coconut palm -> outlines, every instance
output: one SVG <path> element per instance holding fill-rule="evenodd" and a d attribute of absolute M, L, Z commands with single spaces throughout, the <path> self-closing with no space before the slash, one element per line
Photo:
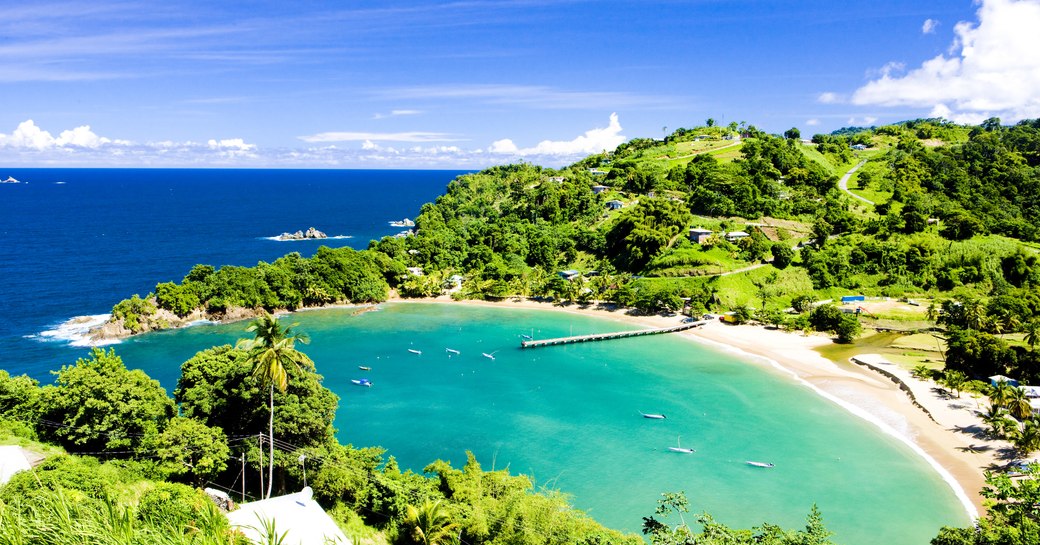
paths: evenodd
<path fill-rule="evenodd" d="M 1025 337 L 1024 339 L 1032 351 L 1038 343 L 1040 345 L 1040 320 L 1034 319 L 1025 324 L 1024 329 Z"/>
<path fill-rule="evenodd" d="M 984 412 L 980 412 L 979 415 L 983 422 L 991 428 L 991 436 L 998 438 L 1004 438 L 1006 434 L 1008 421 L 1006 410 L 997 405 L 990 405 L 989 409 Z"/>
<path fill-rule="evenodd" d="M 1025 420 L 1021 431 L 1014 439 L 1015 448 L 1024 456 L 1040 449 L 1040 419 L 1034 416 Z"/>
<path fill-rule="evenodd" d="M 991 404 L 1000 407 L 1007 407 L 1012 394 L 1012 390 L 1015 389 L 1008 381 L 1001 380 L 991 388 L 989 395 Z"/>
<path fill-rule="evenodd" d="M 1032 415 L 1032 406 L 1028 397 L 1023 389 L 1015 387 L 1011 389 L 1011 393 L 1006 406 L 1010 414 L 1021 421 L 1026 419 Z"/>
<path fill-rule="evenodd" d="M 444 545 L 457 543 L 457 524 L 452 522 L 451 518 L 440 499 L 433 502 L 428 501 L 418 508 L 410 504 L 406 506 L 406 514 L 404 522 L 404 527 L 409 529 L 409 534 L 413 543 L 424 545 Z"/>
<path fill-rule="evenodd" d="M 955 370 L 946 370 L 943 374 L 942 379 L 944 386 L 955 391 L 957 398 L 960 398 L 960 391 L 963 386 L 968 380 L 967 376 L 963 372 Z"/>
<path fill-rule="evenodd" d="M 295 343 L 309 344 L 309 337 L 303 333 L 296 333 L 292 329 L 297 323 L 283 328 L 278 319 L 266 312 L 250 323 L 246 331 L 255 333 L 255 339 L 241 339 L 235 347 L 248 351 L 247 361 L 253 366 L 252 376 L 262 384 L 268 386 L 270 403 L 269 408 L 269 459 L 268 486 L 266 497 L 270 497 L 273 483 L 274 447 L 273 442 L 274 392 L 275 388 L 284 393 L 288 385 L 287 366 L 292 365 L 298 369 L 305 367 L 312 369 L 314 365 L 309 357 L 295 349 Z"/>

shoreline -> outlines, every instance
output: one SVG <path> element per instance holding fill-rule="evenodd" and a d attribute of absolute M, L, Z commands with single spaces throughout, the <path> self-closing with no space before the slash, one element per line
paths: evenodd
<path fill-rule="evenodd" d="M 914 378 L 896 365 L 881 361 L 880 356 L 867 354 L 856 357 L 873 366 L 883 368 L 906 386 L 906 392 L 890 377 L 855 362 L 833 362 L 814 350 L 832 342 L 829 337 L 771 330 L 761 326 L 735 325 L 712 322 L 704 326 L 676 333 L 692 341 L 734 354 L 750 363 L 764 363 L 811 389 L 817 394 L 855 416 L 863 419 L 906 445 L 932 467 L 951 489 L 971 521 L 977 519 L 984 510 L 983 499 L 979 492 L 984 484 L 984 471 L 1002 463 L 997 455 L 1009 446 L 1006 442 L 976 437 L 973 430 L 982 429 L 982 422 L 974 413 L 975 402 L 969 398 L 953 399 L 945 397 L 937 387 Z M 599 317 L 649 327 L 665 327 L 677 324 L 683 316 L 629 315 L 626 310 L 593 304 L 584 306 L 577 304 L 562 306 L 553 303 L 514 298 L 496 302 L 472 300 L 455 301 L 446 296 L 431 298 L 409 299 L 391 298 L 387 303 L 447 303 L 491 307 L 547 310 Z"/>
<path fill-rule="evenodd" d="M 703 326 L 676 333 L 689 340 L 734 354 L 750 363 L 765 363 L 855 416 L 864 419 L 885 433 L 902 442 L 928 463 L 950 487 L 970 518 L 974 521 L 984 509 L 983 499 L 979 492 L 984 484 L 984 470 L 1003 464 L 996 456 L 1010 447 L 1007 442 L 980 437 L 976 432 L 986 428 L 975 414 L 968 399 L 952 400 L 937 387 L 912 377 L 908 372 L 874 354 L 856 355 L 851 362 L 835 362 L 824 357 L 814 349 L 832 343 L 831 338 L 818 334 L 807 336 L 754 326 L 711 322 Z M 466 300 L 456 301 L 448 295 L 423 298 L 402 298 L 392 291 L 386 303 L 429 303 L 543 310 L 604 318 L 628 325 L 657 328 L 677 325 L 684 316 L 628 314 L 633 310 L 600 303 L 558 305 L 553 302 L 511 297 L 500 301 Z M 376 310 L 381 303 L 349 304 L 342 303 L 275 312 L 279 315 L 336 308 L 355 308 L 358 313 Z M 251 319 L 248 315 L 227 316 L 217 323 L 228 323 Z"/>

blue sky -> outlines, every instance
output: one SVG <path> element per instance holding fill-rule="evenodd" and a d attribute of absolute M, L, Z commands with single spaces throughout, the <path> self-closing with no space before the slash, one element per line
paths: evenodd
<path fill-rule="evenodd" d="M 1040 32 L 1040 0 L 802 1 L 566 1 L 507 0 L 346 2 L 17 1 L 0 6 L 0 166 L 198 166 L 358 168 L 471 168 L 519 160 L 557 166 L 634 137 L 660 137 L 664 130 L 701 125 L 709 116 L 723 124 L 744 121 L 776 134 L 794 126 L 806 134 L 936 115 L 959 121 L 976 121 L 995 114 L 1006 121 L 1040 116 Z"/>

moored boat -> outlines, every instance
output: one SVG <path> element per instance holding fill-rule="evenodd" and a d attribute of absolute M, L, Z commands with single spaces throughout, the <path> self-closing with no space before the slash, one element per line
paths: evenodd
<path fill-rule="evenodd" d="M 746 461 L 746 464 L 752 466 L 757 467 L 768 468 L 772 468 L 776 466 L 773 463 L 753 461 L 748 460 L 750 461 Z"/>
<path fill-rule="evenodd" d="M 372 367 L 359 365 L 358 368 L 360 370 L 368 371 L 372 369 L 370 368 Z"/>
<path fill-rule="evenodd" d="M 415 349 L 408 349 L 408 352 L 418 355 L 420 355 L 423 353 L 419 350 Z"/>
<path fill-rule="evenodd" d="M 351 382 L 356 385 L 361 386 L 370 387 L 372 386 L 372 382 L 368 379 L 364 378 L 360 379 L 352 379 Z"/>
<path fill-rule="evenodd" d="M 447 348 L 445 348 L 446 353 L 454 354 L 456 355 L 460 354 L 460 351 L 455 349 Z"/>
<path fill-rule="evenodd" d="M 689 448 L 681 447 L 681 436 L 677 436 L 677 446 L 673 447 L 668 447 L 668 450 L 672 452 L 676 452 L 680 453 L 691 454 L 695 452 L 695 449 Z"/>
<path fill-rule="evenodd" d="M 641 416 L 648 419 L 666 419 L 666 416 L 662 414 L 652 413 L 644 413 L 640 412 Z"/>

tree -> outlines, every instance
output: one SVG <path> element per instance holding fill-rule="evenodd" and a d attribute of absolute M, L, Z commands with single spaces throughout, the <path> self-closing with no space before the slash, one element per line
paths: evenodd
<path fill-rule="evenodd" d="M 1023 469 L 1023 478 L 1012 478 L 1010 474 L 986 472 L 986 484 L 980 494 L 989 500 L 989 507 L 984 518 L 979 519 L 972 527 L 963 528 L 943 527 L 931 542 L 932 545 L 1021 545 L 1040 543 L 1040 512 L 1036 508 L 1040 501 L 1040 466 L 1034 463 Z"/>
<path fill-rule="evenodd" d="M 1032 414 L 1032 408 L 1030 401 L 1025 392 L 1022 388 L 1013 387 L 1011 388 L 1009 397 L 1005 405 L 1011 415 L 1020 420 L 1024 420 Z"/>
<path fill-rule="evenodd" d="M 158 382 L 151 379 L 141 370 L 128 370 L 113 349 L 107 352 L 99 348 L 92 348 L 89 358 L 80 358 L 73 366 L 64 366 L 57 373 L 56 385 L 43 387 L 41 403 L 43 418 L 58 425 L 50 433 L 65 446 L 81 450 L 97 451 L 114 450 L 135 450 L 139 448 L 144 437 L 157 434 L 174 414 L 174 405 Z"/>
<path fill-rule="evenodd" d="M 955 370 L 946 370 L 943 374 L 942 378 L 944 385 L 954 391 L 957 397 L 960 398 L 960 391 L 964 384 L 967 382 L 968 378 L 965 373 Z"/>
<path fill-rule="evenodd" d="M 800 139 L 800 132 L 798 128 L 794 127 L 784 132 L 784 138 L 788 140 L 796 140 Z"/>
<path fill-rule="evenodd" d="M 422 545 L 444 545 L 457 543 L 457 537 L 456 533 L 458 525 L 450 520 L 451 518 L 441 500 L 427 501 L 418 508 L 410 504 L 406 506 L 406 511 L 403 525 L 408 529 L 408 534 L 411 543 Z"/>
<path fill-rule="evenodd" d="M 274 452 L 274 391 L 276 387 L 284 394 L 288 384 L 287 366 L 301 367 L 313 369 L 314 365 L 310 358 L 295 349 L 296 341 L 306 345 L 310 339 L 303 333 L 292 332 L 297 323 L 283 328 L 277 318 L 266 312 L 247 326 L 246 331 L 255 333 L 255 339 L 241 339 L 236 347 L 247 350 L 248 360 L 253 366 L 252 376 L 269 387 L 269 457 L 268 488 L 266 496 L 270 497 L 273 484 Z"/>
<path fill-rule="evenodd" d="M 1040 319 L 1035 318 L 1025 324 L 1024 329 L 1025 336 L 1024 339 L 1031 350 L 1035 349 L 1036 345 L 1040 343 Z"/>
<path fill-rule="evenodd" d="M 787 268 L 793 261 L 796 254 L 789 244 L 782 242 L 776 242 L 770 248 L 773 258 L 772 265 L 776 268 L 781 270 Z"/>
<path fill-rule="evenodd" d="M 162 433 L 148 441 L 148 446 L 170 474 L 190 476 L 192 483 L 197 486 L 215 477 L 226 469 L 230 453 L 226 436 L 221 429 L 207 426 L 203 423 L 190 418 L 174 417 Z"/>

